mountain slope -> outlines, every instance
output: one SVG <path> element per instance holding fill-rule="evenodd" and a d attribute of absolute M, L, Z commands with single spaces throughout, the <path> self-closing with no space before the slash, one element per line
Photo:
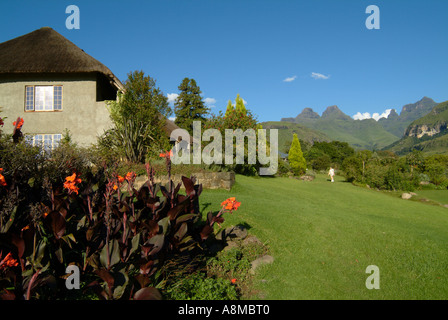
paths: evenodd
<path fill-rule="evenodd" d="M 406 129 L 413 121 L 422 117 L 431 111 L 437 104 L 435 101 L 428 97 L 424 97 L 415 103 L 403 106 L 399 116 L 394 108 L 387 118 L 382 118 L 378 121 L 383 127 L 387 131 L 393 134 L 399 138 L 403 137 Z"/>
<path fill-rule="evenodd" d="M 426 153 L 435 154 L 448 154 L 448 100 L 435 106 L 428 114 L 412 122 L 406 129 L 404 137 L 398 141 L 387 147 L 385 149 L 390 150 L 398 154 L 405 154 L 410 152 L 415 149 L 420 150 Z"/>
<path fill-rule="evenodd" d="M 378 150 L 390 145 L 401 138 L 404 134 L 407 127 L 410 123 L 428 113 L 437 103 L 428 97 L 424 97 L 415 103 L 403 106 L 400 115 L 392 108 L 388 118 L 383 118 L 378 121 L 372 119 L 356 120 L 345 114 L 336 106 L 329 106 L 320 116 L 310 108 L 305 108 L 299 115 L 294 118 L 282 118 L 282 122 L 288 122 L 297 123 L 312 129 L 322 132 L 333 139 L 347 142 L 357 149 L 363 149 Z"/>
<path fill-rule="evenodd" d="M 337 140 L 347 142 L 356 148 L 363 149 L 380 149 L 390 144 L 399 138 L 387 132 L 382 126 L 372 119 L 362 120 L 363 121 L 354 120 L 349 116 L 345 114 L 336 106 L 329 106 L 320 116 L 309 108 L 304 109 L 294 120 L 294 122 L 315 130 L 322 132 L 333 140 Z"/>
<path fill-rule="evenodd" d="M 293 134 L 295 133 L 298 135 L 299 139 L 311 144 L 315 142 L 320 142 L 325 141 L 329 142 L 333 140 L 323 133 L 309 128 L 303 125 L 290 122 L 269 121 L 262 123 L 263 129 L 278 129 L 278 141 L 279 151 L 284 153 L 288 153 L 291 145 Z"/>

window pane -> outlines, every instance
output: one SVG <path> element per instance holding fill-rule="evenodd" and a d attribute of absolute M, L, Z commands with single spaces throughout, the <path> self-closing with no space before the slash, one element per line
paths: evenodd
<path fill-rule="evenodd" d="M 52 148 L 52 135 L 44 135 L 44 144 L 43 146 L 45 151 L 50 151 Z"/>
<path fill-rule="evenodd" d="M 53 149 L 58 147 L 60 143 L 62 136 L 61 134 L 56 134 L 54 135 L 53 136 Z"/>
<path fill-rule="evenodd" d="M 53 86 L 36 86 L 35 89 L 35 110 L 40 110 L 40 111 L 44 110 L 48 111 L 49 110 L 53 110 Z"/>
<path fill-rule="evenodd" d="M 62 86 L 54 86 L 54 110 L 61 110 L 62 108 Z"/>
<path fill-rule="evenodd" d="M 34 87 L 32 86 L 27 86 L 26 89 L 25 105 L 25 109 L 26 111 L 30 111 L 34 110 Z"/>
<path fill-rule="evenodd" d="M 42 141 L 43 137 L 42 135 L 35 135 L 34 138 L 34 146 L 36 146 L 40 147 L 42 145 Z"/>

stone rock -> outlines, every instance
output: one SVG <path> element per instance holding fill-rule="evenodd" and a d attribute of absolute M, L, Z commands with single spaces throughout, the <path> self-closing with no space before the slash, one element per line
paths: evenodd
<path fill-rule="evenodd" d="M 246 238 L 248 234 L 248 232 L 246 228 L 242 226 L 233 226 L 235 227 L 230 227 L 226 228 L 224 232 L 225 236 L 225 239 L 230 240 L 242 240 Z"/>
<path fill-rule="evenodd" d="M 403 193 L 401 196 L 402 199 L 407 200 L 412 198 L 412 194 L 408 193 Z"/>
<path fill-rule="evenodd" d="M 250 272 L 252 274 L 254 274 L 256 269 L 261 265 L 270 264 L 274 262 L 274 258 L 272 256 L 268 255 L 265 255 L 255 260 L 251 263 L 251 267 Z"/>
<path fill-rule="evenodd" d="M 243 240 L 242 245 L 245 246 L 253 244 L 260 246 L 263 246 L 263 243 L 255 236 L 248 236 Z"/>
<path fill-rule="evenodd" d="M 236 242 L 234 241 L 230 241 L 226 243 L 226 245 L 223 250 L 226 251 L 236 248 L 240 247 L 238 246 L 240 245 Z"/>

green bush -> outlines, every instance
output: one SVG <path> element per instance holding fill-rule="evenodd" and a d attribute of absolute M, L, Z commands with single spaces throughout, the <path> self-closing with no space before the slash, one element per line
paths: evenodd
<path fill-rule="evenodd" d="M 207 274 L 201 273 L 195 273 L 182 279 L 177 283 L 168 289 L 165 293 L 166 299 L 177 300 L 238 300 L 238 294 L 235 286 L 227 279 L 208 277 Z"/>

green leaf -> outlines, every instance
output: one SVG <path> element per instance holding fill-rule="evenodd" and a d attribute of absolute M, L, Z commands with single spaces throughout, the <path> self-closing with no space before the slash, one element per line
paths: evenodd
<path fill-rule="evenodd" d="M 5 225 L 4 224 L 1 230 L 1 233 L 6 233 L 9 229 L 13 223 L 17 211 L 17 207 L 16 205 L 13 209 L 9 218 Z"/>
<path fill-rule="evenodd" d="M 120 252 L 119 245 L 118 241 L 116 239 L 109 241 L 109 248 L 105 244 L 100 253 L 100 261 L 103 266 L 107 268 L 109 267 L 109 268 L 116 264 L 116 263 L 120 262 Z M 108 267 L 108 258 L 110 258 L 110 264 Z"/>
<path fill-rule="evenodd" d="M 159 226 L 160 227 L 162 228 L 162 232 L 164 235 L 168 233 L 168 231 L 170 224 L 170 219 L 169 217 L 165 217 L 158 222 Z"/>
<path fill-rule="evenodd" d="M 31 187 L 34 187 L 35 179 L 33 176 L 32 179 L 31 177 L 28 181 L 28 185 Z"/>

